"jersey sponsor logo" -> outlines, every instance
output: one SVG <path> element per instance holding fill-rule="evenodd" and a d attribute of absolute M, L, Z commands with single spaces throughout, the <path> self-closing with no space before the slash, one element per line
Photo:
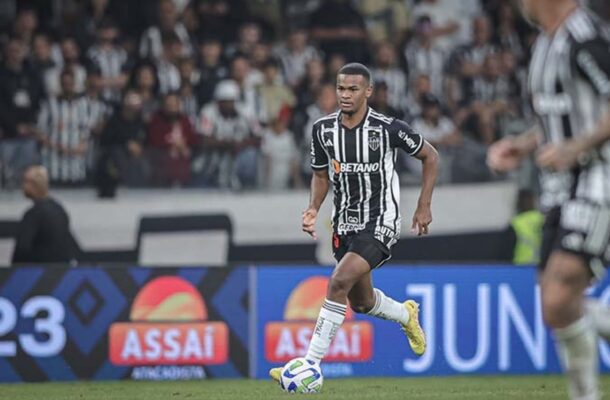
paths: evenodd
<path fill-rule="evenodd" d="M 401 138 L 407 145 L 410 149 L 414 149 L 417 147 L 417 143 L 407 134 L 407 132 L 400 130 L 398 133 L 399 138 Z"/>
<path fill-rule="evenodd" d="M 337 231 L 344 232 L 359 231 L 364 229 L 366 225 L 363 223 L 351 223 L 347 222 L 349 223 L 339 223 L 337 227 Z"/>
<path fill-rule="evenodd" d="M 597 63 L 593 57 L 589 52 L 585 51 L 581 51 L 577 56 L 577 62 L 590 79 L 599 92 L 606 96 L 610 95 L 610 81 L 607 75 L 602 71 Z"/>
<path fill-rule="evenodd" d="M 380 145 L 380 138 L 376 136 L 370 136 L 368 140 L 368 144 L 370 149 L 373 151 L 375 151 L 379 149 Z"/>
<path fill-rule="evenodd" d="M 333 169 L 336 174 L 343 173 L 375 173 L 379 172 L 380 168 L 379 163 L 343 163 L 333 159 L 332 161 Z"/>
<path fill-rule="evenodd" d="M 270 362 L 285 362 L 293 358 L 305 355 L 313 332 L 318 314 L 324 300 L 329 278 L 321 276 L 314 276 L 301 281 L 292 291 L 286 301 L 284 312 L 284 321 L 274 321 L 266 324 L 264 333 L 265 347 L 264 351 L 265 359 Z M 373 327 L 370 322 L 356 320 L 353 311 L 348 307 L 345 317 L 345 321 L 338 329 L 325 358 L 325 362 L 362 362 L 370 360 L 373 355 Z"/>
<path fill-rule="evenodd" d="M 551 94 L 541 93 L 533 95 L 533 105 L 536 112 L 541 115 L 556 114 L 561 114 L 561 115 L 570 113 L 573 107 L 573 103 L 571 97 L 566 93 Z"/>

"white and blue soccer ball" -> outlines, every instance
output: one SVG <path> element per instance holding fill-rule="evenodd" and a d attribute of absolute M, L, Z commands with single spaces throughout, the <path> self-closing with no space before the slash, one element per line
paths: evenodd
<path fill-rule="evenodd" d="M 323 376 L 319 365 L 302 357 L 293 359 L 287 363 L 286 363 L 281 372 L 280 385 L 283 390 L 290 393 L 318 393 L 321 391 L 323 384 Z"/>

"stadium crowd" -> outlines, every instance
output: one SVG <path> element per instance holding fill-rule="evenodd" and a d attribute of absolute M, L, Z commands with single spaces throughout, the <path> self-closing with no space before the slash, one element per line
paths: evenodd
<path fill-rule="evenodd" d="M 272 190 L 302 187 L 310 181 L 309 152 L 312 125 L 316 119 L 336 109 L 334 74 L 344 63 L 354 61 L 366 63 L 373 72 L 375 89 L 371 104 L 377 111 L 406 120 L 440 150 L 443 161 L 440 177 L 441 183 L 495 180 L 484 163 L 487 146 L 500 137 L 521 131 L 531 115 L 525 90 L 526 62 L 535 33 L 520 17 L 512 2 L 497 0 L 261 0 L 253 1 L 239 0 L 6 0 L 0 8 L 2 58 L 0 62 L 0 164 L 2 187 L 15 188 L 25 167 L 38 163 L 47 167 L 53 186 L 95 186 L 100 197 L 113 197 L 119 184 L 135 187 L 209 187 L 236 190 L 256 188 Z M 406 183 L 418 178 L 418 166 L 405 156 L 399 173 Z"/>

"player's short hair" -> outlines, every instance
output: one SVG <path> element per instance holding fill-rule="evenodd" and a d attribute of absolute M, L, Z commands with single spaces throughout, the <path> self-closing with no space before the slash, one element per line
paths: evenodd
<path fill-rule="evenodd" d="M 339 69 L 337 75 L 343 74 L 348 75 L 360 75 L 364 77 L 367 81 L 372 84 L 372 76 L 370 70 L 364 65 L 360 63 L 348 63 Z"/>

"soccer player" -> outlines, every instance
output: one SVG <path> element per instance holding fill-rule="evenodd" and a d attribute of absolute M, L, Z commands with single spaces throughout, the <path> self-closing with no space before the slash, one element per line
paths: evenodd
<path fill-rule="evenodd" d="M 332 219 L 333 231 L 332 243 L 334 256 L 338 262 L 330 278 L 326 297 L 319 314 L 306 356 L 309 361 L 320 363 L 327 351 L 334 336 L 344 319 L 348 300 L 353 311 L 397 322 L 404 331 L 415 354 L 422 355 L 426 348 L 426 338 L 418 320 L 419 306 L 413 299 L 400 304 L 373 286 L 371 272 L 390 259 L 392 246 L 396 243 L 400 235 L 399 185 L 395 162 L 399 148 L 422 161 L 423 181 L 418 203 L 412 221 L 412 230 L 419 235 L 426 235 L 432 220 L 431 201 L 438 168 L 438 155 L 435 149 L 406 123 L 376 112 L 367 105 L 373 90 L 370 71 L 363 64 L 351 63 L 344 66 L 338 71 L 336 89 L 340 111 L 321 118 L 312 126 L 311 165 L 314 171 L 312 178 L 310 202 L 302 217 L 302 230 L 317 239 L 315 225 L 318 212 L 332 182 L 334 207 Z M 270 369 L 271 378 L 279 380 L 282 368 Z"/>
<path fill-rule="evenodd" d="M 610 337 L 610 311 L 596 302 L 585 303 L 584 293 L 592 278 L 604 273 L 604 266 L 610 256 L 610 114 L 610 43 L 600 22 L 575 0 L 521 0 L 521 6 L 526 17 L 541 29 L 532 54 L 529 75 L 529 89 L 533 108 L 537 117 L 537 124 L 521 136 L 504 139 L 489 147 L 488 164 L 495 170 L 506 171 L 516 168 L 525 156 L 536 151 L 536 160 L 541 170 L 541 206 L 546 215 L 541 252 L 540 278 L 543 314 L 546 324 L 553 329 L 561 362 L 568 381 L 571 399 L 590 400 L 599 399 L 597 337 Z"/>

